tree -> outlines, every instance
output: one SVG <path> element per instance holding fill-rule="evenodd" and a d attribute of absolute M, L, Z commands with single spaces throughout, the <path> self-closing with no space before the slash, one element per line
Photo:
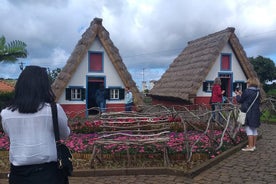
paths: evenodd
<path fill-rule="evenodd" d="M 28 54 L 26 48 L 27 45 L 23 42 L 18 40 L 11 41 L 11 42 L 6 44 L 6 40 L 4 36 L 3 36 L 1 37 L 0 38 L 0 62 L 13 62 L 17 61 L 18 58 L 26 58 Z"/>
<path fill-rule="evenodd" d="M 267 82 L 272 81 L 276 79 L 276 69 L 275 64 L 271 59 L 262 57 L 263 56 L 259 56 L 255 58 L 254 57 L 250 57 L 249 60 L 253 66 L 262 84 L 266 84 Z"/>
<path fill-rule="evenodd" d="M 55 80 L 61 71 L 61 69 L 59 68 L 57 68 L 53 70 L 48 69 L 48 75 L 50 83 L 52 84 Z"/>

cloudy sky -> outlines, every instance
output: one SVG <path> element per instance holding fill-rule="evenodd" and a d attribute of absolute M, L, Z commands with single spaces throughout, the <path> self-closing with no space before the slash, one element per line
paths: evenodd
<path fill-rule="evenodd" d="M 89 26 L 91 21 L 96 17 L 102 18 L 104 27 L 109 31 L 111 39 L 119 50 L 124 62 L 139 87 L 142 80 L 158 80 L 164 72 L 183 49 L 187 46 L 187 42 L 224 29 L 228 27 L 235 27 L 235 32 L 249 57 L 264 56 L 276 61 L 276 20 L 276 0 L 170 0 L 0 0 L 0 36 L 5 36 L 7 42 L 14 40 L 20 40 L 26 43 L 29 54 L 27 59 L 20 59 L 16 64 L 8 64 L 0 63 L 0 78 L 17 78 L 20 72 L 19 61 L 27 65 L 38 65 L 52 69 L 62 68 L 83 33 Z"/>

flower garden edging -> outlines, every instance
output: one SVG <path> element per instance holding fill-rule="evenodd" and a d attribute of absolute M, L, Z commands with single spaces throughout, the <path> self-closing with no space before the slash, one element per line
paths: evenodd
<path fill-rule="evenodd" d="M 85 177 L 106 176 L 127 175 L 173 175 L 189 177 L 194 177 L 202 172 L 207 169 L 210 168 L 239 150 L 246 145 L 247 141 L 243 141 L 245 142 L 242 142 L 238 145 L 224 152 L 216 157 L 204 162 L 198 166 L 194 168 L 193 168 L 187 172 L 185 172 L 179 169 L 174 169 L 167 167 L 162 167 L 140 168 L 128 168 L 108 169 L 96 169 L 76 170 L 74 171 L 72 177 Z M 4 179 L 7 178 L 8 173 L 6 172 L 0 172 L 0 179 Z"/>
<path fill-rule="evenodd" d="M 241 150 L 241 148 L 245 146 L 247 143 L 247 141 L 244 141 L 239 144 L 228 150 L 222 153 L 216 157 L 204 162 L 198 166 L 194 168 L 193 168 L 187 172 L 178 169 L 174 169 L 167 167 L 163 167 L 141 168 L 129 168 L 107 169 L 101 169 L 81 170 L 75 170 L 72 177 L 86 177 L 107 176 L 128 175 L 174 175 L 187 177 L 192 178 L 211 167 L 217 164 L 221 161 L 227 158 L 236 152 Z M 260 139 L 261 137 L 262 136 L 257 137 Z"/>
<path fill-rule="evenodd" d="M 204 162 L 188 171 L 187 172 L 179 169 L 176 169 L 168 167 L 162 167 L 140 168 L 129 168 L 107 169 L 96 169 L 76 170 L 74 171 L 72 177 L 85 177 L 106 176 L 127 175 L 174 175 L 192 178 L 196 176 L 202 172 L 212 167 L 217 164 L 221 161 L 227 158 L 232 155 L 236 152 L 241 150 L 241 148 L 245 146 L 248 142 L 246 140 L 228 150 L 223 152 L 219 155 L 214 158 L 211 159 Z M 0 179 L 4 179 L 7 178 L 8 173 L 6 172 L 1 172 L 0 170 Z M 262 139 L 262 135 L 258 135 L 258 139 Z M 2 152 L 2 154 L 7 154 L 7 150 L 5 153 Z"/>

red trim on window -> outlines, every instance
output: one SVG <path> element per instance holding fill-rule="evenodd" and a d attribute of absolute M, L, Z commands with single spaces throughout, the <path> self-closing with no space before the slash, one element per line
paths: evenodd
<path fill-rule="evenodd" d="M 222 58 L 221 69 L 224 70 L 230 70 L 230 56 L 227 55 L 223 55 Z"/>
<path fill-rule="evenodd" d="M 103 71 L 102 60 L 102 54 L 100 53 L 90 53 L 90 71 Z"/>
<path fill-rule="evenodd" d="M 102 79 L 88 79 L 88 82 L 98 82 L 103 83 L 105 81 Z"/>

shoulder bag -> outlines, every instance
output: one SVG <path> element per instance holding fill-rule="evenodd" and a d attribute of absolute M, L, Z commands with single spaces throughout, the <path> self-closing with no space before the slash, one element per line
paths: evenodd
<path fill-rule="evenodd" d="M 245 123 L 246 115 L 249 111 L 256 100 L 259 94 L 259 92 L 257 92 L 257 94 L 254 100 L 249 107 L 246 112 L 241 112 L 243 111 L 239 110 L 238 119 L 237 117 L 237 122 L 241 124 L 242 125 L 246 124 Z"/>
<path fill-rule="evenodd" d="M 66 177 L 67 176 L 71 176 L 73 171 L 72 155 L 69 149 L 65 144 L 61 143 L 59 133 L 58 121 L 57 112 L 57 108 L 56 103 L 51 103 L 52 114 L 54 131 L 55 135 L 56 144 L 57 152 L 57 157 L 58 169 L 62 170 Z"/>

